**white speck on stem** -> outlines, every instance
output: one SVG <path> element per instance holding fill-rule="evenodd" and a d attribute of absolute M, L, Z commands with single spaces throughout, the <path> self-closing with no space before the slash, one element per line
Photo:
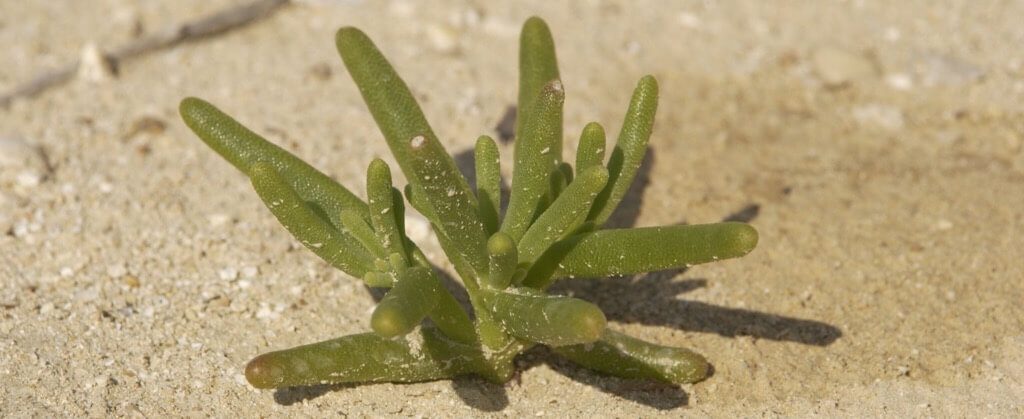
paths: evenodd
<path fill-rule="evenodd" d="M 410 140 L 410 144 L 413 149 L 418 149 L 422 147 L 426 142 L 426 138 L 422 135 L 417 135 Z"/>

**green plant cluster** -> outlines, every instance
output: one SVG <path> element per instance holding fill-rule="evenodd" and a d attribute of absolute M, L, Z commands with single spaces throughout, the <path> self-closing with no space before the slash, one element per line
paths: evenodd
<path fill-rule="evenodd" d="M 653 77 L 644 77 L 637 83 L 618 138 L 605 161 L 606 139 L 602 126 L 592 122 L 582 130 L 574 166 L 562 160 L 563 93 L 550 30 L 540 18 L 527 20 L 520 39 L 520 86 L 511 190 L 503 217 L 498 147 L 489 136 L 479 137 L 475 150 L 476 187 L 472 189 L 425 119 L 410 90 L 369 38 L 356 28 L 346 27 L 336 33 L 337 48 L 408 182 L 402 191 L 393 186 L 391 168 L 378 158 L 368 166 L 365 201 L 293 155 L 267 141 L 202 99 L 186 98 L 179 108 L 185 122 L 203 141 L 249 177 L 256 192 L 279 221 L 310 250 L 335 267 L 373 286 L 390 289 L 372 312 L 372 331 L 260 355 L 248 363 L 245 371 L 248 381 L 257 388 L 353 382 L 417 382 L 474 374 L 496 382 L 506 382 L 514 372 L 513 357 L 538 343 L 585 367 L 616 376 L 687 384 L 705 378 L 709 366 L 703 357 L 691 351 L 649 343 L 608 329 L 605 315 L 596 305 L 580 299 L 545 293 L 560 278 L 595 278 L 677 268 L 745 255 L 755 247 L 758 233 L 746 223 L 726 223 L 627 229 L 601 229 L 632 183 L 646 151 L 656 111 L 658 85 Z M 468 294 L 473 311 L 471 316 L 444 286 L 428 259 L 404 232 L 405 201 L 428 219 Z"/>

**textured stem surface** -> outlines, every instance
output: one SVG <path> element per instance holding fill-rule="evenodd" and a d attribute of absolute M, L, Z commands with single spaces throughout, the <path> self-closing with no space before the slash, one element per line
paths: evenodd
<path fill-rule="evenodd" d="M 246 378 L 254 387 L 264 389 L 317 384 L 369 382 L 414 382 L 441 379 L 487 370 L 480 352 L 475 347 L 461 344 L 445 338 L 432 329 L 423 329 L 421 334 L 408 335 L 406 339 L 387 339 L 372 333 L 358 334 L 289 349 L 262 354 L 249 362 L 245 370 Z"/>
<path fill-rule="evenodd" d="M 608 163 L 609 183 L 605 190 L 595 201 L 588 219 L 594 221 L 598 225 L 602 225 L 610 216 L 625 195 L 632 183 L 646 153 L 648 143 L 653 127 L 658 98 L 658 84 L 652 76 L 645 76 L 638 83 L 633 94 L 616 144 Z"/>
<path fill-rule="evenodd" d="M 505 331 L 514 336 L 530 341 L 548 345 L 553 347 L 594 342 L 601 337 L 605 329 L 606 319 L 603 313 L 597 306 L 579 299 L 561 296 L 551 296 L 524 288 L 517 288 L 506 291 L 496 291 L 486 294 L 486 300 L 489 304 L 491 315 Z"/>
<path fill-rule="evenodd" d="M 534 264 L 524 283 L 529 287 L 541 289 L 546 288 L 554 279 L 568 277 L 600 278 L 615 275 L 627 275 L 662 270 L 688 267 L 692 265 L 742 256 L 748 253 L 756 246 L 758 239 L 757 231 L 748 224 L 736 222 L 725 223 L 605 230 L 573 236 L 555 245 Z"/>
<path fill-rule="evenodd" d="M 377 306 L 374 311 L 371 318 L 371 326 L 376 333 L 384 337 L 391 337 L 404 335 L 412 331 L 427 315 L 430 311 L 434 310 L 442 292 L 448 292 L 443 290 L 436 276 L 426 268 L 420 267 L 414 267 L 399 273 L 394 285 Z"/>
<path fill-rule="evenodd" d="M 596 166 L 587 170 L 574 182 L 570 184 L 567 188 L 530 227 L 523 236 L 518 247 L 521 262 L 532 262 L 556 241 L 560 240 L 583 224 L 594 199 L 605 185 L 608 180 L 608 173 L 602 166 Z"/>
<path fill-rule="evenodd" d="M 519 64 L 519 93 L 517 106 L 518 112 L 516 124 L 516 136 L 520 138 L 523 134 L 523 129 L 537 114 L 533 112 L 534 104 L 546 83 L 559 78 L 559 73 L 554 42 L 550 30 L 545 22 L 538 17 L 531 17 L 524 24 L 520 35 Z"/>
<path fill-rule="evenodd" d="M 604 164 L 603 163 L 605 152 L 606 135 L 602 126 L 596 122 L 590 122 L 584 128 L 577 148 L 576 165 L 575 169 L 578 176 L 590 167 Z"/>
<path fill-rule="evenodd" d="M 367 181 L 367 194 L 370 219 L 379 243 L 387 250 L 388 254 L 398 254 L 404 262 L 408 264 L 408 257 L 406 253 L 404 232 L 400 228 L 400 223 L 404 224 L 404 215 L 396 206 L 393 193 L 391 172 L 384 160 L 374 159 L 368 168 Z M 400 206 L 400 200 L 396 203 Z"/>
<path fill-rule="evenodd" d="M 706 378 L 708 371 L 708 364 L 704 357 L 687 349 L 663 346 L 650 343 L 616 332 L 608 330 L 600 340 L 591 344 L 559 347 L 552 349 L 557 353 L 584 367 L 608 374 L 624 378 L 651 379 L 677 384 L 692 383 Z"/>
<path fill-rule="evenodd" d="M 476 272 L 464 281 L 474 280 L 487 271 L 485 244 L 487 236 L 479 216 L 476 200 L 465 179 L 428 124 L 418 104 L 406 85 L 368 37 L 358 29 L 347 27 L 339 30 L 336 37 L 337 47 L 346 67 L 359 89 L 370 111 L 381 130 L 396 160 L 409 181 L 422 192 L 434 215 L 433 219 L 451 240 L 453 247 Z"/>
<path fill-rule="evenodd" d="M 374 258 L 355 238 L 338 230 L 303 201 L 299 195 L 270 163 L 258 162 L 249 167 L 249 175 L 255 190 L 273 214 L 286 229 L 309 249 L 333 266 L 353 276 L 361 278 L 373 267 Z"/>
<path fill-rule="evenodd" d="M 328 217 L 335 228 L 341 229 L 340 212 L 346 209 L 353 210 L 365 217 L 368 210 L 366 204 L 347 189 L 319 171 L 285 150 L 269 142 L 245 127 L 209 103 L 197 98 L 186 98 L 181 102 L 179 110 L 187 126 L 211 148 L 243 173 L 251 176 L 251 166 L 257 162 L 265 162 L 271 165 L 302 199 L 315 205 Z"/>
<path fill-rule="evenodd" d="M 499 225 L 501 198 L 501 181 L 499 152 L 494 140 L 487 136 L 481 136 L 477 141 L 474 154 L 477 189 L 477 197 L 481 218 L 488 234 L 492 234 L 497 231 Z"/>
<path fill-rule="evenodd" d="M 487 284 L 491 289 L 501 290 L 507 288 L 511 282 L 513 276 L 518 262 L 518 257 L 515 242 L 506 234 L 498 232 L 491 237 L 488 242 L 489 268 L 490 267 Z"/>
<path fill-rule="evenodd" d="M 513 173 L 509 203 L 501 229 L 515 240 L 519 240 L 535 217 L 542 211 L 542 198 L 549 195 L 551 176 L 560 162 L 562 133 L 562 109 L 564 101 L 564 92 L 560 81 L 554 80 L 544 86 L 534 105 L 532 120 L 524 125 L 515 142 Z"/>

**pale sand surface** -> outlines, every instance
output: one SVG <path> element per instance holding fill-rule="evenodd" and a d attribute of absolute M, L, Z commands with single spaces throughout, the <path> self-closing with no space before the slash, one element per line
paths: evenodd
<path fill-rule="evenodd" d="M 537 416 L 1020 416 L 1024 414 L 1024 25 L 1024 3 L 1011 1 L 685 2 L 516 2 L 514 6 L 481 1 L 320 1 L 292 4 L 265 20 L 226 34 L 151 54 L 120 66 L 116 79 L 100 82 L 76 80 L 0 111 L 0 416 Z M 382 384 L 270 392 L 252 390 L 240 373 L 245 362 L 258 353 L 367 330 L 373 299 L 356 280 L 330 268 L 295 242 L 260 203 L 245 178 L 194 137 L 177 117 L 177 104 L 184 95 L 202 96 L 362 194 L 364 168 L 375 155 L 393 161 L 332 45 L 336 28 L 357 25 L 374 39 L 417 94 L 435 129 L 453 153 L 466 152 L 480 133 L 490 134 L 516 95 L 517 36 L 521 22 L 535 13 L 553 27 L 566 91 L 566 148 L 570 157 L 582 125 L 595 119 L 615 133 L 635 81 L 648 72 L 658 78 L 663 96 L 643 182 L 615 222 L 635 226 L 713 222 L 732 216 L 750 220 L 762 236 L 758 248 L 746 258 L 632 279 L 573 281 L 555 289 L 594 301 L 607 311 L 612 327 L 658 343 L 693 348 L 710 358 L 716 373 L 706 381 L 678 388 L 598 376 L 538 349 L 522 356 L 520 380 L 501 387 L 471 379 L 404 385 Z M 139 2 L 106 0 L 0 3 L 0 92 L 78 55 L 87 41 L 112 48 L 141 33 L 212 12 L 235 1 Z"/>

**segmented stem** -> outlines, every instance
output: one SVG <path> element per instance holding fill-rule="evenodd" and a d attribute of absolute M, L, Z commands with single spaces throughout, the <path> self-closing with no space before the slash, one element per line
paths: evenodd
<path fill-rule="evenodd" d="M 658 83 L 652 76 L 645 76 L 638 83 L 633 94 L 615 147 L 608 162 L 609 182 L 605 190 L 595 201 L 588 219 L 593 221 L 600 226 L 607 220 L 623 198 L 632 183 L 646 153 L 648 143 L 653 127 L 658 98 Z"/>
<path fill-rule="evenodd" d="M 553 348 L 555 352 L 584 367 L 619 377 L 639 379 L 651 379 L 676 384 L 683 384 L 697 382 L 707 377 L 709 366 L 704 357 L 687 349 L 656 345 L 609 329 L 600 340 L 591 344 L 566 346 Z"/>
<path fill-rule="evenodd" d="M 497 231 L 499 225 L 501 198 L 501 187 L 500 158 L 498 149 L 493 139 L 485 135 L 478 138 L 474 151 L 475 169 L 477 188 L 477 198 L 479 206 L 480 216 L 484 224 L 486 233 L 491 234 Z"/>
<path fill-rule="evenodd" d="M 329 222 L 314 211 L 276 170 L 270 163 L 256 162 L 248 167 L 250 179 L 255 190 L 281 224 L 305 246 L 330 264 L 353 276 L 361 278 L 373 267 L 374 258 L 355 238 L 337 229 Z"/>
<path fill-rule="evenodd" d="M 575 170 L 578 175 L 587 169 L 593 166 L 602 165 L 604 159 L 606 136 L 603 128 L 598 122 L 590 122 L 583 129 L 577 149 Z"/>
<path fill-rule="evenodd" d="M 553 347 L 588 343 L 594 342 L 604 334 L 606 319 L 602 311 L 591 303 L 571 297 L 545 295 L 535 290 L 524 288 L 512 288 L 506 291 L 492 291 L 484 294 L 489 305 L 491 317 L 509 334 L 530 341 L 548 345 Z"/>

